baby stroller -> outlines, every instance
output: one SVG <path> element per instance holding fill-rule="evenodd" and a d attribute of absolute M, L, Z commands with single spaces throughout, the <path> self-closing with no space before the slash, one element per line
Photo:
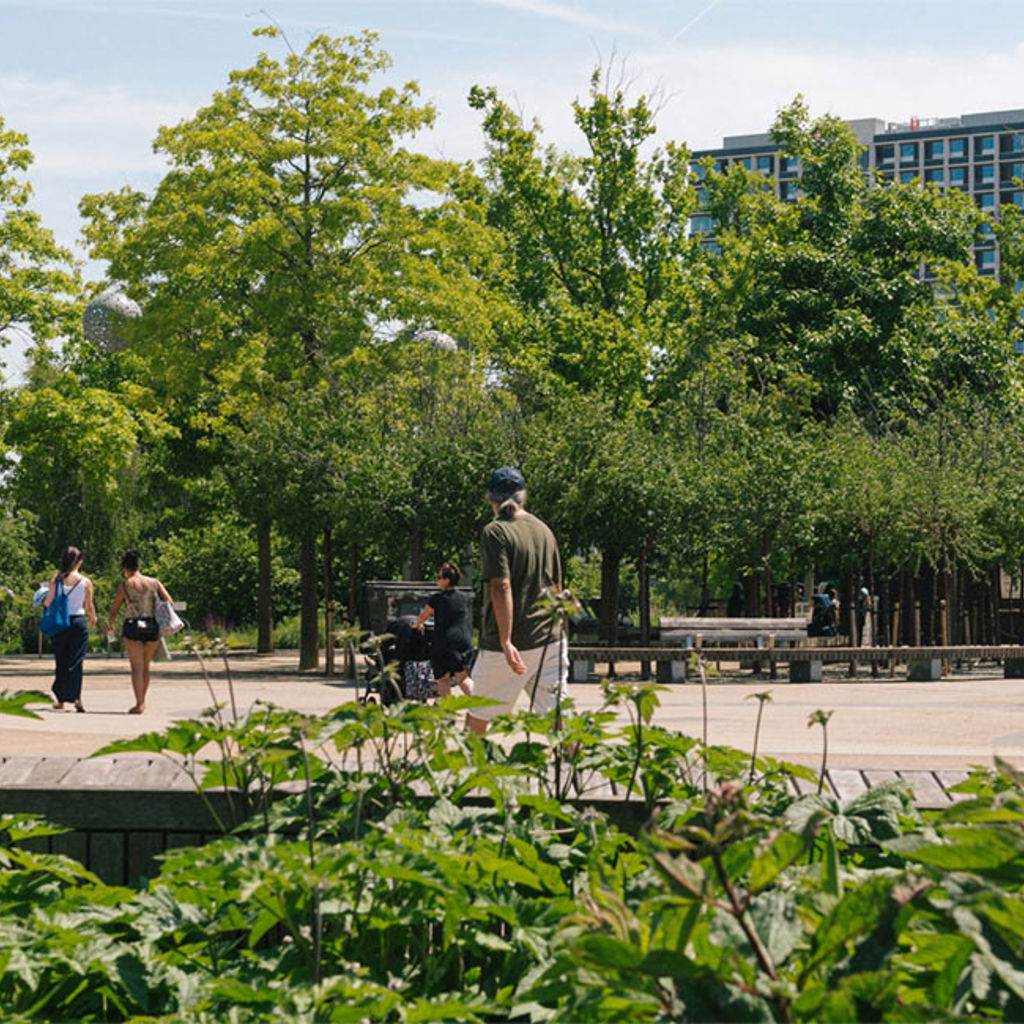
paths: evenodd
<path fill-rule="evenodd" d="M 402 616 L 387 623 L 386 633 L 391 635 L 381 643 L 379 649 L 364 653 L 367 663 L 365 678 L 367 691 L 362 701 L 375 700 L 387 707 L 403 699 L 423 701 L 437 696 L 437 687 L 429 658 L 430 626 L 421 633 L 415 628 L 416 616 Z M 389 678 L 383 669 L 392 662 L 398 662 L 397 679 Z"/>

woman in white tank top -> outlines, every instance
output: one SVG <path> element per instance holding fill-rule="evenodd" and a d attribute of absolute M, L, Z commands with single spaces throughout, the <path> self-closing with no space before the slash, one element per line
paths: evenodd
<path fill-rule="evenodd" d="M 93 601 L 93 583 L 79 571 L 84 560 L 81 551 L 70 545 L 62 556 L 60 572 L 51 579 L 44 606 L 48 608 L 61 590 L 66 594 L 70 626 L 51 638 L 55 661 L 55 676 L 52 688 L 55 699 L 53 704 L 54 710 L 63 710 L 65 702 L 72 702 L 77 712 L 85 712 L 81 697 L 84 662 L 88 650 L 89 624 L 95 626 L 97 619 Z"/>

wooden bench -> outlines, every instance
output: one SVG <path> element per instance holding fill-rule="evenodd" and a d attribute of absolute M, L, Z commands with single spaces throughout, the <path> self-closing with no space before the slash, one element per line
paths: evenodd
<path fill-rule="evenodd" d="M 753 645 L 670 647 L 666 645 L 642 647 L 569 645 L 569 657 L 574 665 L 610 661 L 656 661 L 658 681 L 685 681 L 685 668 L 691 652 L 698 650 L 707 662 L 734 660 L 744 667 L 754 667 L 766 661 L 790 664 L 790 682 L 820 682 L 823 664 L 865 664 L 888 668 L 890 673 L 896 665 L 906 665 L 908 681 L 937 681 L 949 672 L 944 668 L 955 662 L 973 662 L 988 661 L 1000 663 L 1006 679 L 1024 679 L 1024 645 L 961 645 L 914 647 L 884 646 L 852 647 L 834 643 L 836 638 L 811 638 L 790 647 L 757 647 Z M 587 681 L 582 676 L 574 681 Z"/>
<path fill-rule="evenodd" d="M 686 649 L 736 647 L 770 651 L 776 647 L 797 646 L 808 638 L 808 621 L 802 618 L 680 617 L 662 617 L 660 627 L 661 644 L 677 644 Z M 789 660 L 790 680 L 794 682 L 820 681 L 822 677 L 822 661 L 810 657 L 805 660 Z M 686 657 L 679 660 L 658 663 L 658 677 L 660 682 L 686 682 Z"/>

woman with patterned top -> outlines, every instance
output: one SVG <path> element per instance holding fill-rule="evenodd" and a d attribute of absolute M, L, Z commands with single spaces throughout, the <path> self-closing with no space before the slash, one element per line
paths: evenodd
<path fill-rule="evenodd" d="M 108 634 L 113 632 L 117 614 L 123 605 L 127 613 L 122 628 L 122 636 L 130 667 L 135 703 L 128 714 L 142 714 L 145 710 L 146 698 L 150 683 L 150 667 L 156 652 L 160 637 L 159 627 L 155 617 L 155 602 L 157 595 L 171 603 L 171 597 L 161 582 L 154 577 L 145 576 L 139 571 L 140 560 L 138 551 L 128 550 L 122 558 L 122 581 L 118 588 L 107 621 Z"/>

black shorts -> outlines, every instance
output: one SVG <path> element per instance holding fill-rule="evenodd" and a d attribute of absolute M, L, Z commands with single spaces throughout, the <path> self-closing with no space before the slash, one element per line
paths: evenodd
<path fill-rule="evenodd" d="M 471 664 L 473 656 L 473 650 L 441 650 L 431 652 L 431 663 L 435 679 L 450 673 L 453 674 L 468 670 Z"/>
<path fill-rule="evenodd" d="M 157 641 L 160 636 L 159 625 L 154 617 L 133 617 L 125 619 L 122 632 L 123 638 L 139 641 Z"/>

